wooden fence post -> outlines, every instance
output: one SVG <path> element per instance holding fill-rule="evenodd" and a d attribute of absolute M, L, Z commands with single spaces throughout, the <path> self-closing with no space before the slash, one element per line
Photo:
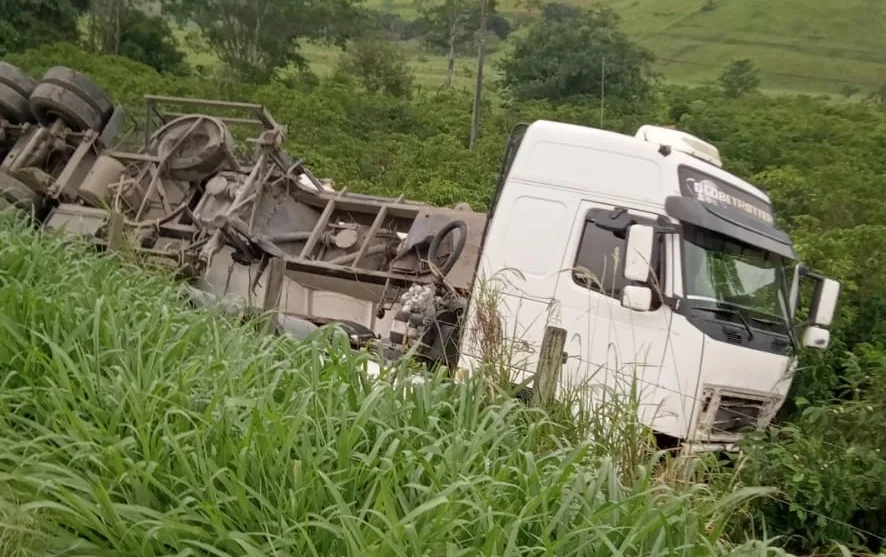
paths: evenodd
<path fill-rule="evenodd" d="M 565 346 L 567 331 L 561 327 L 550 326 L 546 327 L 539 355 L 533 389 L 534 394 L 533 398 L 536 406 L 548 407 L 554 400 L 557 386 L 563 363 L 563 351 Z"/>
<path fill-rule="evenodd" d="M 118 251 L 122 249 L 123 242 L 124 222 L 124 215 L 120 212 L 115 210 L 111 210 L 108 217 L 108 235 L 107 246 L 110 251 Z"/>
<path fill-rule="evenodd" d="M 268 314 L 269 312 L 267 326 L 269 332 L 273 332 L 277 318 L 276 311 L 278 308 L 282 291 L 283 281 L 285 270 L 285 261 L 281 258 L 275 256 L 270 262 L 266 271 L 268 275 L 265 289 L 262 307 L 263 313 Z"/>

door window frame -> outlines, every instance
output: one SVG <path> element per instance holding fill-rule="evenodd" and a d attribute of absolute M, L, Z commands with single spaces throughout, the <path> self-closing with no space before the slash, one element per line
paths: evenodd
<path fill-rule="evenodd" d="M 654 218 L 637 214 L 626 207 L 592 207 L 587 210 L 582 220 L 578 239 L 572 258 L 570 277 L 573 284 L 583 289 L 620 301 L 621 291 L 613 293 L 611 288 L 607 290 L 607 280 L 621 284 L 621 288 L 631 285 L 649 287 L 653 289 L 651 311 L 656 311 L 663 305 L 665 296 L 666 256 L 666 234 L 658 231 L 654 235 L 650 277 L 646 282 L 628 281 L 623 278 L 624 260 L 627 238 L 619 238 L 616 234 L 597 225 L 598 219 L 606 217 L 616 211 L 624 210 L 632 223 L 654 226 L 657 222 Z M 585 244 L 588 227 L 594 227 L 601 232 L 612 234 L 618 241 L 620 256 L 614 279 L 612 269 L 607 269 L 605 277 L 599 277 L 589 268 L 578 262 Z M 594 285 L 587 285 L 577 274 L 578 269 L 584 269 L 599 279 L 603 287 L 602 291 Z M 603 257 L 612 257 L 611 252 Z"/>

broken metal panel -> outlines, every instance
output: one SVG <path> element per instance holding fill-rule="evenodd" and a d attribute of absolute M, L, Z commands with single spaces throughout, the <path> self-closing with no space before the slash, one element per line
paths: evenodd
<path fill-rule="evenodd" d="M 774 416 L 779 400 L 770 393 L 724 387 L 716 385 L 703 385 L 700 413 L 696 423 L 696 428 L 701 435 L 698 439 L 713 441 L 740 437 L 744 431 L 766 426 Z"/>
<path fill-rule="evenodd" d="M 390 311 L 383 319 L 377 318 L 378 304 L 374 301 L 382 294 L 379 287 L 371 288 L 352 281 L 344 281 L 334 284 L 335 279 L 313 275 L 286 274 L 284 278 L 279 308 L 281 313 L 318 322 L 334 320 L 352 321 L 364 325 L 380 334 L 388 332 L 395 313 Z M 261 273 L 259 262 L 243 266 L 232 259 L 233 249 L 226 246 L 218 253 L 201 281 L 203 289 L 212 294 L 252 307 L 260 305 L 265 293 L 267 273 Z"/>
<path fill-rule="evenodd" d="M 69 204 L 61 204 L 53 210 L 44 224 L 45 229 L 56 231 L 62 231 L 75 236 L 97 238 L 99 230 L 106 224 L 107 212 L 101 209 Z"/>

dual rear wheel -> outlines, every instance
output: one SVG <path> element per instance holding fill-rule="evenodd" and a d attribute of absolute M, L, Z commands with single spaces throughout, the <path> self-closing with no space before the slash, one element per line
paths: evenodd
<path fill-rule="evenodd" d="M 33 118 L 28 101 L 32 92 L 37 85 L 36 81 L 25 72 L 13 65 L 0 61 L 0 117 L 15 125 L 32 122 Z"/>
<path fill-rule="evenodd" d="M 90 78 L 70 68 L 58 66 L 49 69 L 39 82 L 18 67 L 0 60 L 0 122 L 9 125 L 35 124 L 50 126 L 59 120 L 69 129 L 76 132 L 91 130 L 100 133 L 112 115 L 114 108 L 109 96 Z M 40 203 L 39 195 L 19 180 L 5 173 L 0 173 L 0 208 L 11 205 L 27 211 L 37 209 Z M 12 144 L 6 146 L 0 145 L 0 158 Z"/>
<path fill-rule="evenodd" d="M 101 132 L 114 110 L 113 103 L 106 93 L 89 77 L 70 68 L 58 66 L 49 69 L 38 82 L 21 69 L 9 63 L 0 61 L 0 117 L 11 124 L 38 123 L 47 127 L 59 119 L 71 130 L 78 132 L 90 130 Z"/>

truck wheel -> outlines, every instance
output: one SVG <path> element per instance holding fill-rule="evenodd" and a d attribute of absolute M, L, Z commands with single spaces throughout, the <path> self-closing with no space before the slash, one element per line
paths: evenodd
<path fill-rule="evenodd" d="M 50 82 L 41 82 L 35 89 L 30 98 L 29 103 L 31 110 L 38 122 L 45 126 L 49 126 L 56 120 L 61 120 L 74 131 L 82 132 L 88 130 L 101 131 L 104 121 L 100 113 L 76 94 L 61 86 Z"/>
<path fill-rule="evenodd" d="M 194 115 L 177 118 L 159 129 L 154 135 L 157 156 L 165 160 L 167 172 L 172 179 L 190 182 L 200 181 L 218 172 L 227 161 L 228 153 L 232 148 L 233 140 L 228 129 L 222 121 L 211 117 Z M 202 119 L 190 133 L 185 137 L 197 119 Z"/>
<path fill-rule="evenodd" d="M 0 173 L 0 198 L 12 205 L 22 210 L 29 212 L 38 208 L 40 200 L 40 196 L 30 188 L 20 181 L 5 173 Z"/>
<path fill-rule="evenodd" d="M 18 67 L 6 62 L 0 61 L 0 83 L 6 85 L 15 91 L 21 96 L 27 99 L 38 83 L 29 75 Z"/>
<path fill-rule="evenodd" d="M 443 276 L 447 275 L 461 255 L 465 245 L 467 237 L 467 226 L 465 222 L 460 220 L 454 220 L 445 224 L 437 233 L 431 241 L 428 252 L 428 260 L 436 262 L 438 258 L 438 251 L 443 239 L 451 232 L 458 229 L 460 233 L 451 253 L 444 263 L 438 267 Z"/>
<path fill-rule="evenodd" d="M 277 324 L 278 326 L 278 333 L 282 335 L 286 335 L 296 340 L 300 341 L 308 339 L 311 335 L 319 329 L 316 325 L 306 320 L 286 315 L 279 315 Z"/>
<path fill-rule="evenodd" d="M 0 116 L 13 124 L 19 124 L 34 121 L 28 104 L 28 98 L 36 85 L 36 81 L 19 68 L 9 63 L 0 61 Z"/>
<path fill-rule="evenodd" d="M 41 83 L 51 83 L 61 87 L 76 95 L 81 100 L 89 105 L 101 118 L 101 125 L 105 124 L 113 112 L 114 108 L 113 103 L 105 91 L 90 78 L 83 74 L 67 67 L 58 66 L 49 69 L 41 79 Z"/>
<path fill-rule="evenodd" d="M 5 83 L 0 82 L 0 119 L 4 119 L 14 125 L 29 122 L 33 120 L 27 98 L 21 95 L 14 89 Z"/>
<path fill-rule="evenodd" d="M 518 385 L 512 383 L 511 388 L 515 389 L 514 397 L 518 400 L 525 404 L 531 404 L 534 394 L 534 390 L 530 387 L 518 387 Z"/>

